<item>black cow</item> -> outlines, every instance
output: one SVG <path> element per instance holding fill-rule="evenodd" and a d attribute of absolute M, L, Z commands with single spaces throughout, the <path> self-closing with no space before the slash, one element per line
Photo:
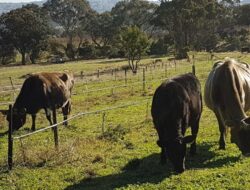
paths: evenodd
<path fill-rule="evenodd" d="M 41 109 L 45 109 L 46 117 L 52 125 L 51 114 L 51 110 L 53 113 L 53 121 L 56 122 L 56 109 L 61 107 L 65 119 L 67 119 L 67 115 L 69 114 L 71 106 L 71 93 L 73 86 L 74 82 L 74 78 L 72 73 L 65 72 L 59 73 L 61 72 L 53 73 L 41 73 L 31 74 L 24 82 L 20 92 L 15 102 L 13 107 L 13 111 L 12 124 L 13 130 L 17 130 L 25 124 L 26 120 L 26 114 L 32 114 L 32 130 L 35 131 L 35 120 L 37 112 Z M 8 112 L 7 119 L 10 122 L 10 115 Z M 67 122 L 64 123 L 67 125 Z"/>
<path fill-rule="evenodd" d="M 173 78 L 162 83 L 157 89 L 154 95 L 153 99 L 151 112 L 153 120 L 154 125 L 157 131 L 159 138 L 157 142 L 158 146 L 161 147 L 161 162 L 164 163 L 166 162 L 166 157 L 168 157 L 173 164 L 176 172 L 180 173 L 185 170 L 185 164 L 184 164 L 186 152 L 186 144 L 191 143 L 190 154 L 196 154 L 196 139 L 199 127 L 199 122 L 202 110 L 202 104 L 201 89 L 200 84 L 197 78 L 192 74 L 185 74 Z M 191 131 L 192 135 L 184 137 L 186 130 L 191 125 Z"/>

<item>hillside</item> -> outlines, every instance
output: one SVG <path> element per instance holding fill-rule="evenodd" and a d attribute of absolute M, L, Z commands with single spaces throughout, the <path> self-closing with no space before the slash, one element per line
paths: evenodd
<path fill-rule="evenodd" d="M 89 0 L 91 7 L 98 12 L 101 12 L 110 11 L 115 4 L 121 0 Z M 0 3 L 0 14 L 4 13 L 5 12 L 9 12 L 9 11 L 17 8 L 21 8 L 24 5 L 28 3 Z M 30 2 L 36 4 L 40 6 L 47 0 L 43 0 L 41 1 L 40 1 Z"/>

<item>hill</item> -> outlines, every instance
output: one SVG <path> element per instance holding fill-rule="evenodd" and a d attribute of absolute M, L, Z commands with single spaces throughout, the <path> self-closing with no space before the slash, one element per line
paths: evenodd
<path fill-rule="evenodd" d="M 109 11 L 114 7 L 116 3 L 120 1 L 121 0 L 89 0 L 91 7 L 98 12 L 102 12 Z M 8 11 L 15 9 L 20 8 L 24 5 L 29 3 L 0 3 L 0 15 L 5 12 L 10 12 Z M 39 1 L 29 2 L 31 3 L 38 4 L 36 5 L 42 6 L 43 3 L 47 1 L 46 0 L 43 0 Z M 152 1 L 153 2 L 157 3 L 158 2 Z"/>

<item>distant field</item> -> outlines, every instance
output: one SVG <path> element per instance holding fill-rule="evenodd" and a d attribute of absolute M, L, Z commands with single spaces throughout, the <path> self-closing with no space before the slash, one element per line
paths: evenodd
<path fill-rule="evenodd" d="M 160 149 L 156 144 L 157 136 L 152 124 L 150 113 L 151 99 L 156 88 L 164 78 L 191 71 L 191 64 L 185 61 L 178 61 L 176 69 L 173 65 L 169 65 L 167 58 L 163 58 L 164 65 L 159 64 L 155 67 L 148 67 L 146 73 L 146 91 L 143 93 L 142 76 L 142 69 L 136 76 L 128 72 L 126 88 L 123 71 L 116 76 L 109 74 L 100 77 L 90 76 L 81 80 L 77 78 L 77 83 L 74 89 L 72 115 L 82 112 L 102 109 L 141 101 L 149 98 L 150 100 L 139 105 L 107 111 L 104 124 L 105 132 L 102 134 L 102 125 L 103 113 L 83 117 L 70 121 L 68 127 L 59 126 L 59 152 L 54 149 L 53 134 L 51 130 L 28 137 L 20 141 L 14 141 L 14 168 L 11 172 L 7 172 L 7 135 L 1 135 L 0 140 L 0 189 L 65 189 L 69 190 L 76 189 L 90 190 L 109 189 L 193 189 L 250 189 L 250 158 L 243 158 L 236 145 L 230 143 L 230 133 L 227 138 L 227 150 L 218 150 L 219 131 L 214 114 L 204 106 L 198 137 L 198 146 L 197 155 L 193 157 L 187 156 L 186 165 L 187 169 L 183 174 L 175 175 L 172 171 L 172 166 L 169 162 L 164 166 L 159 165 L 159 157 Z M 0 67 L 0 87 L 11 85 L 8 77 L 12 77 L 15 84 L 21 84 L 25 78 L 19 78 L 31 72 L 71 70 L 78 75 L 81 71 L 88 73 L 94 73 L 98 70 L 117 68 L 126 65 L 127 61 L 118 61 L 110 63 L 102 60 L 87 62 L 75 62 L 53 65 L 32 65 L 16 67 Z M 204 53 L 195 54 L 196 73 L 203 87 L 212 64 L 208 54 Z M 250 55 L 242 55 L 236 52 L 216 54 L 215 60 L 228 56 L 238 58 L 243 61 L 250 63 Z M 38 115 L 37 128 L 42 128 L 49 125 L 42 110 Z M 29 115 L 28 122 L 20 131 L 14 133 L 14 136 L 28 133 L 31 125 Z M 0 134 L 7 130 L 7 124 L 4 117 L 0 114 Z M 6 93 L 0 93 L 0 102 L 12 101 L 12 94 Z M 142 64 L 151 63 L 152 59 L 142 60 Z M 61 111 L 58 111 L 58 120 L 62 121 Z M 7 106 L 0 106 L 1 110 Z"/>

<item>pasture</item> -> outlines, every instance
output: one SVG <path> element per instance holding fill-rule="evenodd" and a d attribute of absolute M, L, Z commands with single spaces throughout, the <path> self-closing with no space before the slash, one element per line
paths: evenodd
<path fill-rule="evenodd" d="M 124 71 L 119 72 L 116 76 L 109 74 L 104 75 L 99 78 L 95 75 L 77 79 L 73 92 L 72 101 L 73 106 L 71 116 L 80 112 L 93 111 L 132 103 L 141 102 L 141 104 L 114 109 L 96 114 L 80 117 L 69 122 L 69 127 L 59 126 L 59 150 L 55 151 L 52 131 L 48 130 L 22 139 L 14 141 L 14 167 L 12 171 L 7 172 L 7 135 L 0 135 L 0 189 L 65 189 L 69 190 L 78 189 L 150 189 L 250 189 L 250 158 L 243 157 L 235 144 L 230 143 L 230 134 L 228 134 L 226 150 L 218 150 L 219 131 L 216 119 L 213 113 L 204 105 L 197 141 L 197 155 L 193 157 L 188 155 L 186 159 L 186 171 L 182 174 L 176 176 L 169 161 L 163 166 L 159 164 L 160 158 L 160 148 L 156 145 L 157 135 L 152 123 L 150 113 L 151 99 L 155 90 L 161 83 L 162 79 L 192 71 L 192 65 L 185 60 L 177 62 L 176 68 L 169 64 L 166 58 L 161 58 L 167 67 L 159 65 L 154 68 L 147 67 L 145 78 L 145 91 L 143 91 L 143 77 L 141 69 L 136 76 L 128 73 L 127 84 L 124 88 Z M 119 59 L 114 62 L 99 60 L 88 62 L 72 62 L 64 64 L 50 65 L 32 65 L 20 67 L 8 67 L 0 68 L 0 83 L 1 87 L 10 85 L 10 76 L 15 84 L 21 84 L 26 74 L 33 72 L 71 70 L 77 74 L 81 72 L 88 73 L 95 73 L 98 69 L 102 70 L 121 67 L 128 62 Z M 208 54 L 204 53 L 195 54 L 196 74 L 203 88 L 212 64 Z M 241 55 L 236 52 L 216 54 L 219 58 L 241 56 L 240 60 L 250 63 L 250 55 Z M 49 126 L 42 109 L 38 114 L 37 123 L 37 129 Z M 30 133 L 31 119 L 28 115 L 28 123 L 13 135 L 17 136 Z M 0 102 L 6 102 L 12 101 L 13 93 L 0 93 Z M 7 130 L 7 123 L 3 115 L 0 115 L 0 134 Z M 149 64 L 154 59 L 144 59 L 141 64 Z M 62 121 L 62 114 L 58 110 L 58 121 Z M 7 105 L 1 105 L 0 109 L 7 108 Z"/>

